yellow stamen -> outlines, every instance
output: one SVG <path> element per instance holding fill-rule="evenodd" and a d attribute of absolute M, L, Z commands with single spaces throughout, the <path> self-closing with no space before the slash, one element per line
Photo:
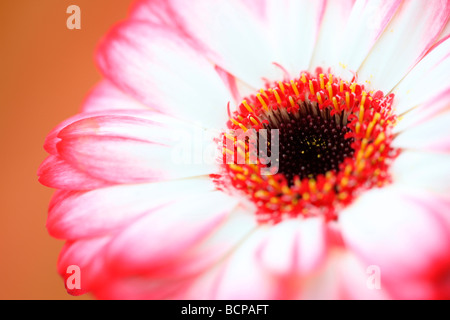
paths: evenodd
<path fill-rule="evenodd" d="M 319 104 L 323 104 L 323 102 L 320 92 L 316 92 L 318 93 L 316 94 Z"/>
<path fill-rule="evenodd" d="M 334 106 L 337 112 L 338 111 L 339 113 L 339 108 L 336 97 L 333 97 L 332 100 Z"/>
<path fill-rule="evenodd" d="M 364 112 L 364 106 L 367 94 L 364 90 L 362 93 L 362 99 L 360 104 L 359 121 L 360 122 L 362 123 L 363 122 Z"/>
<path fill-rule="evenodd" d="M 295 107 L 295 103 L 292 97 L 293 96 L 289 96 L 289 101 L 292 107 L 294 108 Z"/>
<path fill-rule="evenodd" d="M 325 89 L 324 78 L 324 74 L 320 74 L 319 76 L 320 80 L 320 85 L 321 89 Z"/>
<path fill-rule="evenodd" d="M 302 73 L 301 80 L 305 85 L 307 81 L 305 74 L 306 73 Z"/>
<path fill-rule="evenodd" d="M 291 80 L 290 83 L 291 83 L 291 87 L 292 87 L 294 92 L 296 95 L 297 97 L 299 94 L 299 92 L 297 87 L 293 80 Z"/>
<path fill-rule="evenodd" d="M 283 84 L 280 80 L 278 83 L 281 90 L 284 95 L 285 93 L 285 89 Z"/>
<path fill-rule="evenodd" d="M 368 139 L 371 134 L 375 125 L 376 125 L 379 120 L 381 116 L 379 113 L 376 113 L 373 120 L 372 121 L 368 126 L 366 133 L 366 139 L 367 137 Z"/>
<path fill-rule="evenodd" d="M 278 104 L 281 104 L 281 100 L 279 95 L 276 89 L 272 91 L 274 92 L 273 93 L 275 97 Z"/>
<path fill-rule="evenodd" d="M 329 99 L 331 99 L 333 96 L 333 92 L 331 84 L 328 84 L 327 86 Z"/>
<path fill-rule="evenodd" d="M 263 98 L 262 98 L 260 94 L 255 95 L 257 96 L 257 98 L 260 102 L 264 109 L 267 111 L 269 110 L 267 105 Z"/>
<path fill-rule="evenodd" d="M 242 104 L 243 104 L 246 109 L 251 113 L 255 112 L 253 110 L 248 104 L 246 100 L 243 100 Z"/>
<path fill-rule="evenodd" d="M 384 132 L 380 132 L 377 137 L 374 143 L 375 146 L 378 146 L 383 140 L 384 142 L 385 136 Z"/>
<path fill-rule="evenodd" d="M 255 125 L 257 126 L 260 124 L 254 119 L 256 118 L 250 117 L 251 122 Z"/>
<path fill-rule="evenodd" d="M 311 94 L 313 94 L 314 96 L 315 93 L 313 84 L 311 80 L 309 82 L 309 87 Z"/>

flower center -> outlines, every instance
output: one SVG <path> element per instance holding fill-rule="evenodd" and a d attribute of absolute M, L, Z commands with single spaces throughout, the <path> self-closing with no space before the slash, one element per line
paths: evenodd
<path fill-rule="evenodd" d="M 354 200 L 362 191 L 375 187 L 380 187 L 390 182 L 388 167 L 399 152 L 391 147 L 392 131 L 396 118 L 392 111 L 393 94 L 385 96 L 381 91 L 366 91 L 364 87 L 356 82 L 346 82 L 330 74 L 325 75 L 319 67 L 315 75 L 304 71 L 298 79 L 279 82 L 244 100 L 230 116 L 227 132 L 223 132 L 222 147 L 222 173 L 213 177 L 218 187 L 233 194 L 241 194 L 256 207 L 258 221 L 262 223 L 276 223 L 285 218 L 302 216 L 307 217 L 321 215 L 330 220 L 337 219 L 340 210 Z"/>

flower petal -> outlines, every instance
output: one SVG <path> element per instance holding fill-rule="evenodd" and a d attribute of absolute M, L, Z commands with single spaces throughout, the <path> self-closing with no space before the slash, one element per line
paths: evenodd
<path fill-rule="evenodd" d="M 416 281 L 420 279 L 436 279 L 438 275 L 448 274 L 450 263 L 448 253 L 450 249 L 450 231 L 449 201 L 441 197 L 420 191 L 401 189 L 391 187 L 371 191 L 364 194 L 350 207 L 339 216 L 344 240 L 348 248 L 352 250 L 365 264 L 379 267 L 381 274 L 381 284 L 394 287 L 400 285 L 405 281 Z"/>
<path fill-rule="evenodd" d="M 193 195 L 200 194 L 206 195 L 210 191 L 215 189 L 209 178 L 201 178 L 158 183 L 114 186 L 85 192 L 67 192 L 57 191 L 50 206 L 47 222 L 47 229 L 53 237 L 65 239 L 74 239 L 97 236 L 107 234 L 114 230 L 125 228 L 138 217 L 151 212 L 162 206 L 166 205 L 177 200 L 181 201 Z"/>
<path fill-rule="evenodd" d="M 127 273 L 141 273 L 151 274 L 152 270 L 159 268 L 176 259 L 185 252 L 210 236 L 225 220 L 237 203 L 237 199 L 233 199 L 220 192 L 212 192 L 198 196 L 192 196 L 181 201 L 176 201 L 149 214 L 144 216 L 115 236 L 109 245 L 107 251 L 109 268 L 120 274 Z"/>
<path fill-rule="evenodd" d="M 262 242 L 258 253 L 258 257 L 262 265 L 275 274 L 285 276 L 306 276 L 319 269 L 320 265 L 325 260 L 327 252 L 327 247 L 326 230 L 324 221 L 318 218 L 313 218 L 304 220 L 287 220 L 271 228 L 268 232 L 266 239 Z"/>
<path fill-rule="evenodd" d="M 200 52 L 195 50 L 174 32 L 168 29 L 139 21 L 127 21 L 113 28 L 99 46 L 97 57 L 97 62 L 103 74 L 123 91 L 142 103 L 161 112 L 216 128 L 223 126 L 227 119 L 226 108 L 226 102 L 233 99 L 211 63 Z"/>
<path fill-rule="evenodd" d="M 345 29 L 346 25 L 353 8 L 354 0 L 327 0 L 326 6 L 315 48 L 310 65 L 310 71 L 314 71 L 316 67 L 324 67 L 322 68 L 332 67 L 335 62 L 336 55 L 342 43 L 345 42 L 343 37 L 344 35 L 342 31 Z M 302 41 L 296 41 L 300 43 Z"/>
<path fill-rule="evenodd" d="M 410 110 L 405 114 L 401 116 L 400 121 L 394 128 L 393 133 L 400 133 L 410 128 L 421 124 L 443 114 L 445 112 L 450 111 L 450 86 L 445 92 L 441 93 L 427 101 Z"/>
<path fill-rule="evenodd" d="M 433 0 L 428 2 L 418 1 L 405 1 L 399 9 L 396 15 L 389 24 L 360 69 L 358 71 L 360 81 L 369 83 L 371 88 L 375 88 L 384 92 L 389 92 L 424 56 L 437 40 L 450 15 L 450 3 L 446 0 Z"/>
<path fill-rule="evenodd" d="M 169 262 L 161 267 L 156 269 L 152 270 L 152 276 L 160 278 L 181 277 L 191 276 L 203 272 L 207 272 L 207 269 L 218 263 L 226 257 L 241 241 L 245 241 L 245 239 L 251 232 L 257 228 L 257 224 L 253 214 L 242 208 L 237 208 L 230 213 L 225 221 L 209 236 L 197 245 L 187 250 L 174 260 Z"/>
<path fill-rule="evenodd" d="M 58 156 L 50 155 L 46 159 L 41 165 L 38 172 L 39 182 L 48 187 L 67 190 L 90 190 L 111 185 L 111 183 L 97 178 L 95 178 L 84 172 L 76 169 Z"/>
<path fill-rule="evenodd" d="M 267 22 L 265 22 L 268 36 L 270 37 L 274 47 L 276 56 L 276 62 L 285 68 L 289 74 L 290 78 L 297 77 L 302 70 L 307 70 L 309 67 L 320 28 L 325 8 L 325 0 L 316 1 L 300 0 L 296 1 L 288 0 L 284 1 L 276 0 L 266 0 L 266 8 Z"/>
<path fill-rule="evenodd" d="M 382 0 L 376 1 L 370 0 L 357 0 L 354 5 L 342 37 L 341 47 L 337 54 L 334 55 L 335 59 L 331 65 L 334 66 L 334 73 L 346 80 L 352 80 L 354 73 L 358 70 L 389 23 L 394 16 L 402 1 L 398 0 L 391 1 L 389 0 Z"/>
<path fill-rule="evenodd" d="M 98 112 L 110 110 L 124 110 L 128 109 L 137 110 L 147 110 L 148 106 L 143 105 L 122 91 L 110 81 L 106 79 L 103 79 L 92 89 L 84 100 L 82 108 L 82 112 Z"/>
<path fill-rule="evenodd" d="M 216 281 L 216 291 L 214 299 L 238 300 L 245 299 L 258 300 L 283 299 L 287 293 L 285 290 L 285 284 L 267 270 L 262 267 L 257 257 L 258 248 L 261 242 L 264 238 L 267 230 L 258 229 L 243 242 L 223 264 Z"/>
<path fill-rule="evenodd" d="M 445 196 L 450 194 L 450 186 L 448 182 L 450 175 L 450 154 L 444 153 L 436 153 L 409 151 L 403 151 L 394 161 L 390 169 L 394 183 L 405 186 L 416 187 L 422 189 L 431 191 Z"/>
<path fill-rule="evenodd" d="M 99 116 L 80 120 L 66 127 L 58 133 L 58 138 L 62 140 L 57 143 L 57 149 L 60 156 L 74 167 L 87 172 L 92 176 L 109 181 L 122 183 L 158 181 L 209 174 L 215 171 L 214 160 L 214 154 L 208 154 L 214 144 L 213 140 L 204 138 L 208 133 L 201 128 L 186 124 L 169 117 L 151 112 L 147 112 L 138 117 L 117 115 Z M 146 118 L 151 117 L 152 121 Z"/>
<path fill-rule="evenodd" d="M 99 238 L 95 238 L 80 240 L 72 242 L 66 242 L 61 251 L 58 260 L 58 273 L 63 277 L 67 292 L 73 295 L 80 295 L 92 291 L 95 287 L 102 283 L 107 283 L 108 278 L 104 265 L 103 252 L 105 245 L 109 242 L 109 237 L 103 237 Z M 68 279 L 73 273 L 69 267 L 78 267 L 80 274 L 80 288 L 68 288 L 67 283 Z"/>
<path fill-rule="evenodd" d="M 445 112 L 437 117 L 407 130 L 401 132 L 392 142 L 392 146 L 398 148 L 412 150 L 426 150 L 436 152 L 445 152 L 450 151 L 450 127 L 448 124 L 450 120 L 450 112 Z"/>
<path fill-rule="evenodd" d="M 190 3 L 187 7 L 183 0 L 171 0 L 169 1 L 141 1 L 136 4 L 131 14 L 132 18 L 155 23 L 171 29 L 181 38 L 188 39 L 189 43 L 201 54 L 206 55 L 212 62 L 247 84 L 257 89 L 265 86 L 265 79 L 282 79 L 282 71 L 271 63 L 276 62 L 272 44 L 267 38 L 264 25 L 267 21 L 261 9 L 264 5 L 259 2 L 244 2 L 236 0 L 221 0 L 212 2 L 208 0 L 200 0 Z"/>
<path fill-rule="evenodd" d="M 450 84 L 447 76 L 450 71 L 450 61 L 449 57 L 450 47 L 450 37 L 437 46 L 424 57 L 399 84 L 393 91 L 396 96 L 394 100 L 394 106 L 398 114 L 405 114 L 413 108 L 420 106 L 428 101 L 432 101 L 433 99 L 450 90 Z"/>

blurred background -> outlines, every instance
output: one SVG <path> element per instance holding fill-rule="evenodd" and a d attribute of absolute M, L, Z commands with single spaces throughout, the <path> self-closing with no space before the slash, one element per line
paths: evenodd
<path fill-rule="evenodd" d="M 126 18 L 131 0 L 112 1 L 108 0 L 1 0 L 0 5 L 0 109 L 1 173 L 0 254 L 0 299 L 90 299 L 90 296 L 72 297 L 66 293 L 63 282 L 56 271 L 56 262 L 63 242 L 49 237 L 45 226 L 48 204 L 53 190 L 39 184 L 36 173 L 40 163 L 45 159 L 46 153 L 42 147 L 46 135 L 53 127 L 66 118 L 78 112 L 82 101 L 88 90 L 101 78 L 93 62 L 94 49 L 99 40 L 116 21 Z M 67 15 L 66 10 L 69 5 L 78 5 L 81 10 L 81 30 L 69 30 L 66 26 Z"/>

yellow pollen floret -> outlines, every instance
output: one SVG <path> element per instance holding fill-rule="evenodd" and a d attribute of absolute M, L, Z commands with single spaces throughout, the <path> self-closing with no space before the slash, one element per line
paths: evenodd
<path fill-rule="evenodd" d="M 313 84 L 311 80 L 309 82 L 309 87 L 311 94 L 313 94 L 314 96 L 315 93 Z"/>
<path fill-rule="evenodd" d="M 364 118 L 364 109 L 365 111 L 364 107 L 367 94 L 364 90 L 362 93 L 362 99 L 360 104 L 359 121 L 360 122 L 362 123 Z"/>
<path fill-rule="evenodd" d="M 246 100 L 243 100 L 242 104 L 243 104 L 246 109 L 251 113 L 255 112 L 253 110 L 248 104 Z"/>
<path fill-rule="evenodd" d="M 254 119 L 256 118 L 250 117 L 250 119 L 255 126 L 256 124 L 256 126 L 260 124 Z"/>
<path fill-rule="evenodd" d="M 274 92 L 273 93 L 275 97 L 278 104 L 281 104 L 281 99 L 276 89 L 272 91 Z"/>
<path fill-rule="evenodd" d="M 291 83 L 291 87 L 292 87 L 295 94 L 297 97 L 299 94 L 299 92 L 297 87 L 294 81 L 292 80 L 289 82 Z"/>
<path fill-rule="evenodd" d="M 307 80 L 305 75 L 306 74 L 302 73 L 301 80 L 305 85 L 307 81 Z"/>
<path fill-rule="evenodd" d="M 289 96 L 289 101 L 292 107 L 294 108 L 295 107 L 295 103 L 292 97 L 293 96 Z"/>
<path fill-rule="evenodd" d="M 321 89 L 325 89 L 324 78 L 324 74 L 321 74 L 319 75 L 320 79 L 320 85 Z"/>
<path fill-rule="evenodd" d="M 329 98 L 330 100 L 333 96 L 333 92 L 332 87 L 330 83 L 328 83 L 327 86 Z"/>
<path fill-rule="evenodd" d="M 332 100 L 334 107 L 336 110 L 337 111 L 339 111 L 339 108 L 336 97 L 333 97 Z"/>
<path fill-rule="evenodd" d="M 316 97 L 317 95 L 318 102 L 321 104 L 323 104 L 323 102 L 320 92 L 317 92 Z"/>
<path fill-rule="evenodd" d="M 260 102 L 265 110 L 267 111 L 269 110 L 267 105 L 263 98 L 262 98 L 260 94 L 255 95 L 257 96 L 257 98 Z"/>
<path fill-rule="evenodd" d="M 380 132 L 377 137 L 374 143 L 376 145 L 374 146 L 378 146 L 383 140 L 384 142 L 385 136 L 384 132 Z"/>
<path fill-rule="evenodd" d="M 280 80 L 278 83 L 281 90 L 284 95 L 285 93 L 285 89 L 283 84 Z"/>

